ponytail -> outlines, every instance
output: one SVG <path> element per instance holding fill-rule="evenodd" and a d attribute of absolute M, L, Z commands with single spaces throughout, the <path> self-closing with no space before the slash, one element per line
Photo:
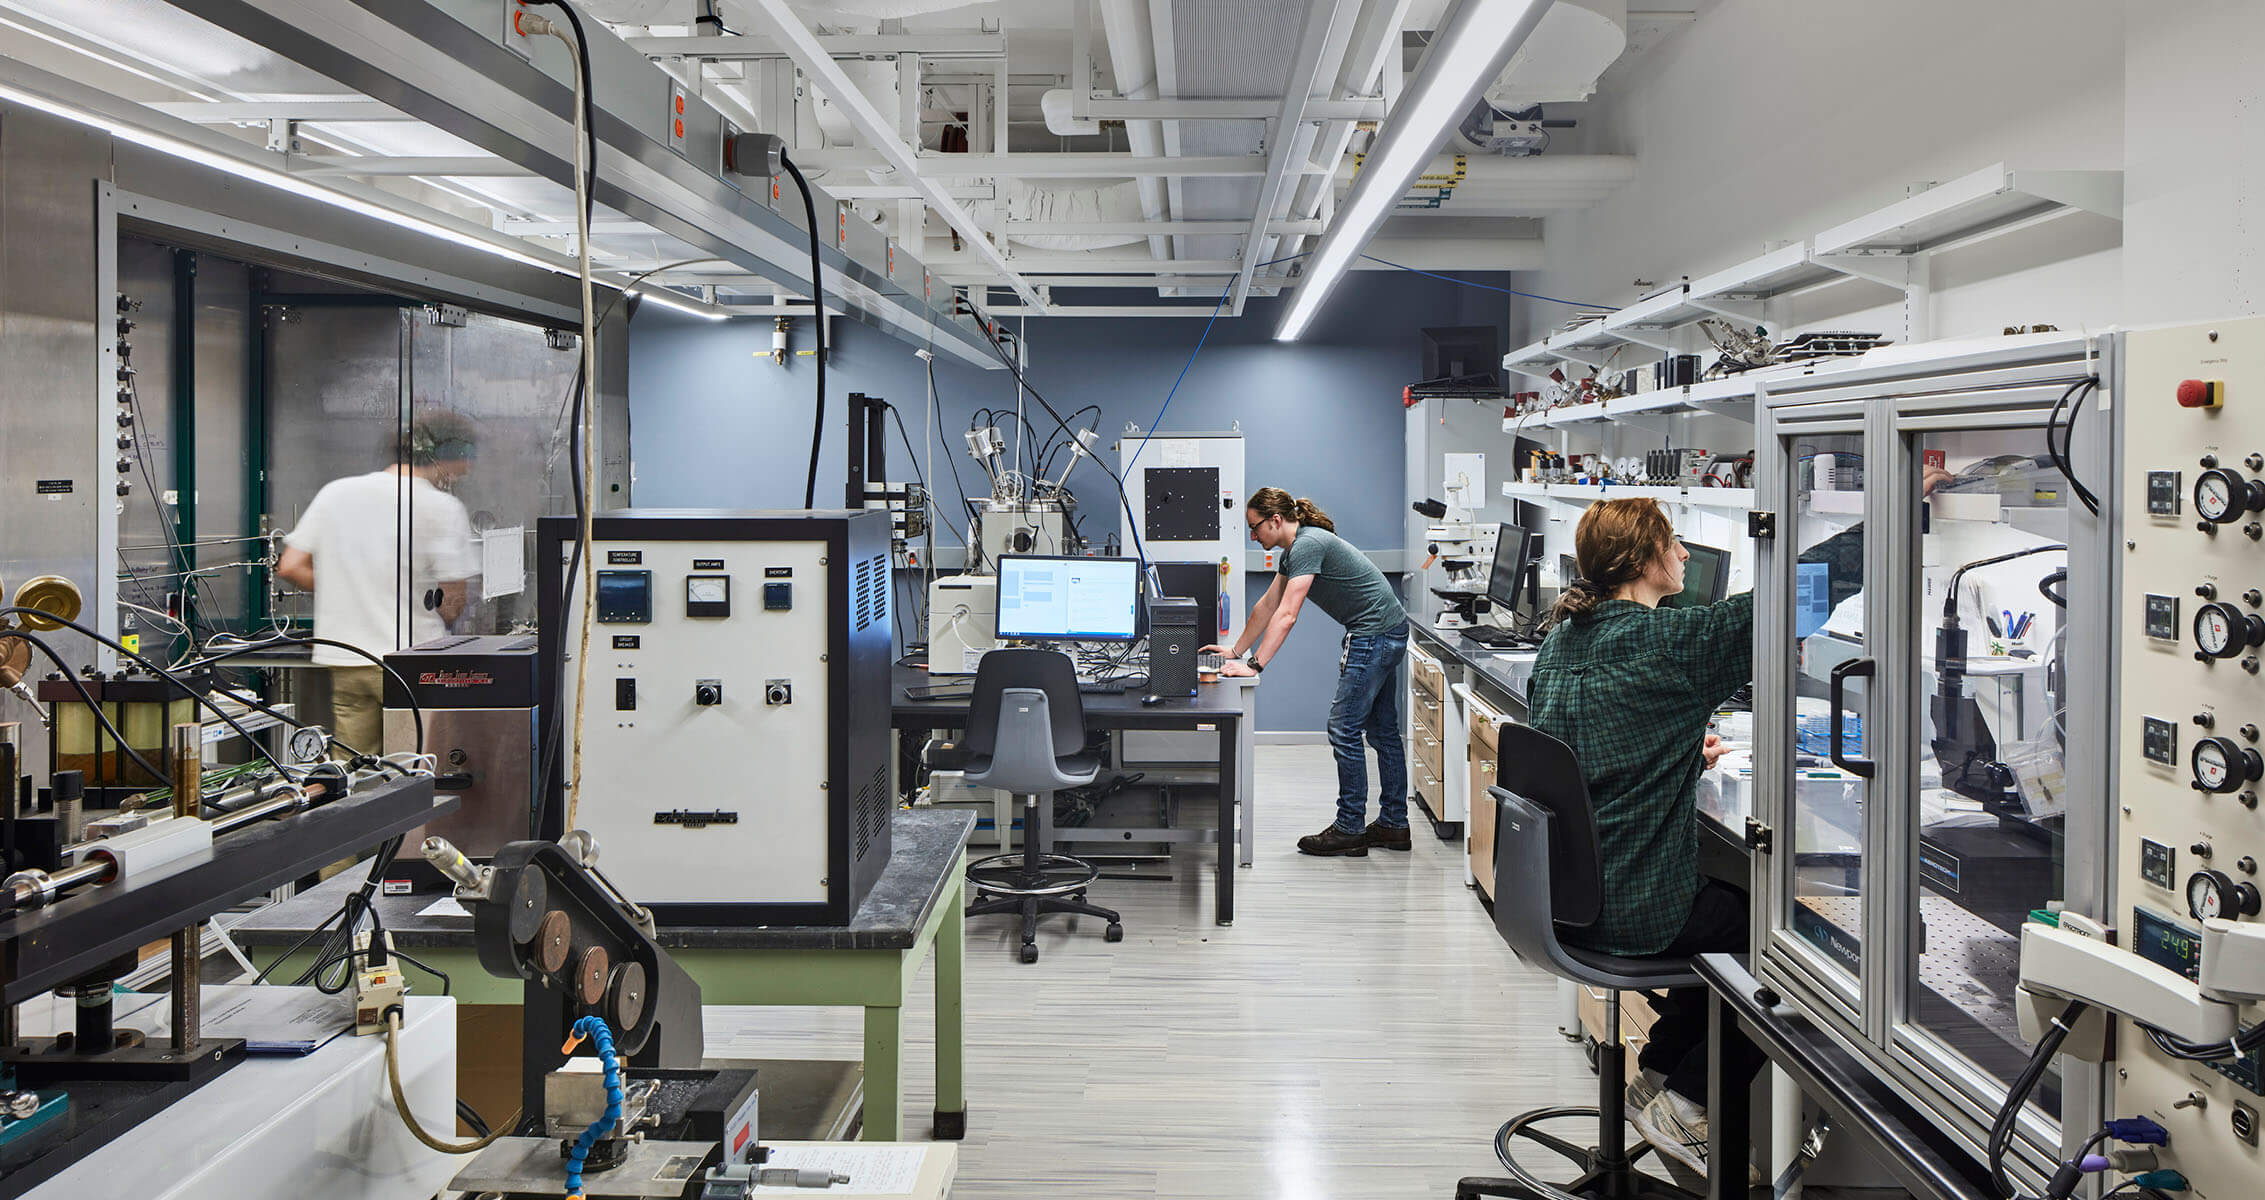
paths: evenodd
<path fill-rule="evenodd" d="M 1265 487 L 1251 494 L 1247 508 L 1262 518 L 1281 517 L 1303 526 L 1312 526 L 1334 533 L 1334 524 L 1324 511 L 1307 498 L 1294 498 L 1281 488 Z"/>
<path fill-rule="evenodd" d="M 1660 555 L 1668 552 L 1675 540 L 1674 528 L 1656 502 L 1646 497 L 1597 501 L 1586 510 L 1576 529 L 1576 559 L 1581 578 L 1567 581 L 1549 616 L 1549 625 L 1580 617 L 1643 576 Z"/>

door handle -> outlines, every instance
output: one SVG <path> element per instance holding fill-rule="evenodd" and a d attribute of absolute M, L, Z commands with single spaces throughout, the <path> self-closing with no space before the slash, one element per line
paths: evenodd
<path fill-rule="evenodd" d="M 1830 758 L 1833 763 L 1852 774 L 1865 779 L 1872 779 L 1875 766 L 1873 760 L 1848 757 L 1844 751 L 1844 725 L 1842 718 L 1845 708 L 1845 681 L 1852 676 L 1876 680 L 1876 660 L 1868 658 L 1846 660 L 1834 668 L 1830 676 L 1830 729 L 1829 734 Z"/>

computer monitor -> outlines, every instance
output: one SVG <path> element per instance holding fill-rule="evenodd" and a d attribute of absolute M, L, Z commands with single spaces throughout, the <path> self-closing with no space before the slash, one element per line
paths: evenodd
<path fill-rule="evenodd" d="M 1057 556 L 1000 555 L 997 561 L 996 633 L 998 640 L 1131 642 L 1137 638 L 1140 565 L 1137 559 Z"/>
<path fill-rule="evenodd" d="M 1830 565 L 1822 562 L 1810 563 L 1797 563 L 1793 610 L 1795 637 L 1805 638 L 1818 631 L 1829 621 L 1832 610 Z"/>
<path fill-rule="evenodd" d="M 1513 610 L 1517 607 L 1519 590 L 1528 582 L 1528 576 L 1534 565 L 1533 552 L 1536 535 L 1524 527 L 1502 522 L 1498 527 L 1494 556 L 1486 594 L 1495 605 L 1506 610 Z"/>
<path fill-rule="evenodd" d="M 1560 554 L 1558 558 L 1558 584 L 1561 590 L 1569 590 L 1580 577 L 1576 555 Z"/>
<path fill-rule="evenodd" d="M 1683 590 L 1660 601 L 1664 607 L 1698 607 L 1718 602 L 1725 598 L 1730 564 L 1730 551 L 1688 542 L 1683 542 L 1684 549 L 1689 553 L 1689 559 L 1685 565 Z"/>

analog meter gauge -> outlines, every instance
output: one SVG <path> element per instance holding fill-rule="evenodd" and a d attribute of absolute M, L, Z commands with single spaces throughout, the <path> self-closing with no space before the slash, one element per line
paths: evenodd
<path fill-rule="evenodd" d="M 2215 468 L 2200 473 L 2194 484 L 2194 502 L 2197 513 L 2210 522 L 2224 524 L 2240 519 L 2245 513 L 2259 508 L 2258 498 L 2252 485 L 2230 470 Z"/>
<path fill-rule="evenodd" d="M 720 618 L 730 616 L 730 575 L 688 575 L 685 580 L 686 616 L 698 618 Z"/>
<path fill-rule="evenodd" d="M 2262 896 L 2256 885 L 2245 881 L 2237 883 L 2226 874 L 2213 870 L 2202 870 L 2192 875 L 2187 882 L 2186 893 L 2190 915 L 2198 920 L 2219 919 L 2231 920 L 2259 914 Z"/>
<path fill-rule="evenodd" d="M 2211 659 L 2223 659 L 2235 657 L 2250 647 L 2265 641 L 2265 619 L 2252 614 L 2246 614 L 2230 604 L 2219 602 L 2202 605 L 2193 618 L 2193 632 L 2199 651 Z"/>
<path fill-rule="evenodd" d="M 315 728 L 302 728 L 293 732 L 289 741 L 289 752 L 294 761 L 300 763 L 310 763 L 320 761 L 327 755 L 329 747 L 329 737 L 323 730 Z"/>
<path fill-rule="evenodd" d="M 2199 740 L 2191 751 L 2190 764 L 2195 786 L 2201 790 L 2214 793 L 2231 793 L 2265 774 L 2265 762 L 2256 750 L 2247 748 L 2226 737 L 2212 737 Z"/>

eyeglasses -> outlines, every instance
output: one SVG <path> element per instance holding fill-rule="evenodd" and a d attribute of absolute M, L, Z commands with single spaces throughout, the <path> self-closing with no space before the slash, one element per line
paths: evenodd
<path fill-rule="evenodd" d="M 1249 535 L 1254 540 L 1259 536 L 1259 532 L 1270 522 L 1276 518 L 1272 516 L 1262 518 L 1256 522 L 1247 523 Z"/>

